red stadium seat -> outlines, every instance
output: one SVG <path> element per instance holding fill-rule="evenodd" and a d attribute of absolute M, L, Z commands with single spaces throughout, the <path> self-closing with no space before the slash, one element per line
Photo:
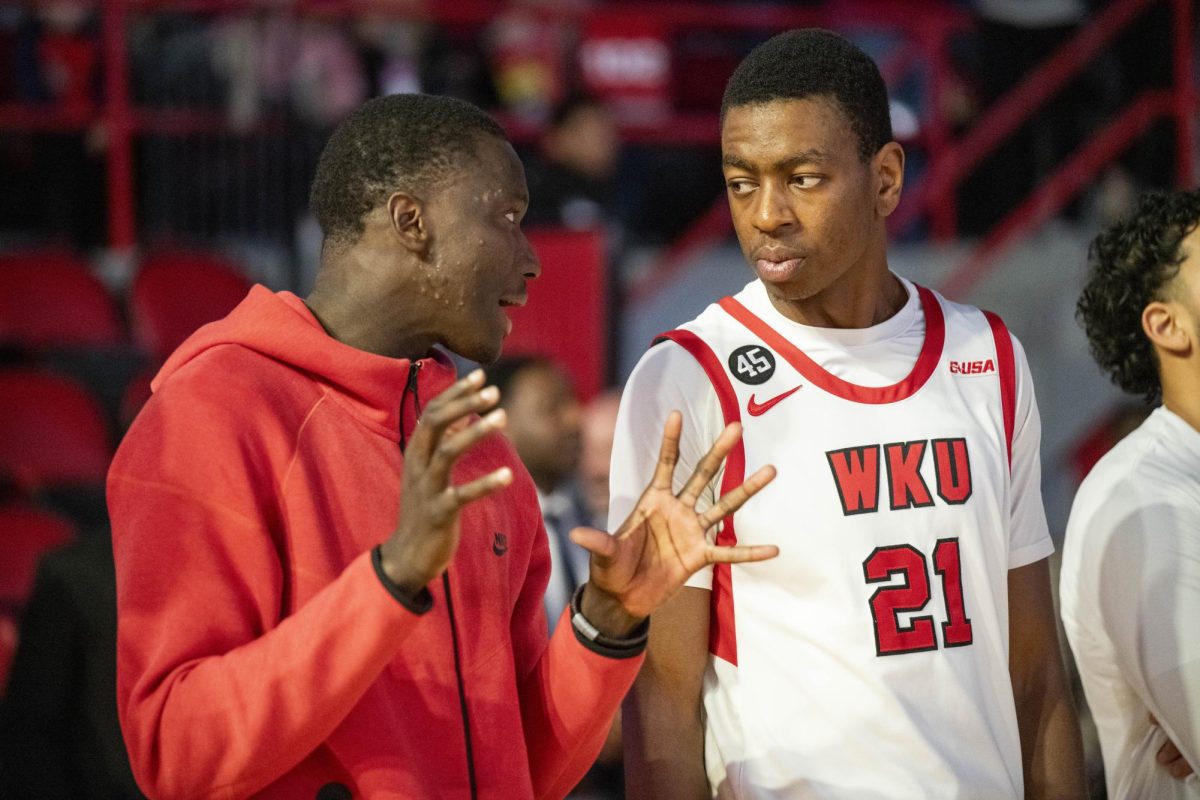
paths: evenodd
<path fill-rule="evenodd" d="M 0 560 L 0 610 L 11 611 L 22 607 L 32 588 L 38 562 L 45 552 L 69 542 L 75 537 L 76 532 L 70 521 L 24 502 L 13 502 L 0 505 L 0 544 L 5 554 Z"/>
<path fill-rule="evenodd" d="M 97 401 L 76 383 L 58 375 L 26 369 L 13 369 L 0 372 L 0 475 L 6 475 L 24 489 L 34 489 L 55 485 L 103 483 L 112 451 L 103 413 Z"/>
<path fill-rule="evenodd" d="M 131 298 L 131 312 L 134 337 L 139 346 L 156 361 L 163 360 L 196 329 L 229 313 L 247 294 L 250 284 L 235 264 L 218 256 L 180 251 L 160 251 L 147 257 L 133 283 Z"/>
<path fill-rule="evenodd" d="M 11 254 L 0 257 L 0 342 L 30 349 L 116 346 L 125 341 L 125 335 L 116 304 L 103 285 L 89 270 L 86 262 L 66 250 L 45 250 Z"/>

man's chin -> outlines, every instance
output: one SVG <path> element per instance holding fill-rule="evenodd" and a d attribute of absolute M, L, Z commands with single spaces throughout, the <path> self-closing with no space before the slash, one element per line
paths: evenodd
<path fill-rule="evenodd" d="M 478 342 L 454 351 L 459 355 L 482 366 L 488 366 L 495 363 L 501 357 L 503 348 L 503 339 L 495 342 Z"/>

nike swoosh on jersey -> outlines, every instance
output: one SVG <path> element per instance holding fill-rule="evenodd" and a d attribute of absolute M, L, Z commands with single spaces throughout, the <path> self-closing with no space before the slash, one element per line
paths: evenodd
<path fill-rule="evenodd" d="M 758 416 L 763 414 L 788 397 L 803 387 L 803 385 L 799 385 L 761 403 L 757 403 L 753 394 L 749 399 L 747 409 L 748 413 L 752 416 Z"/>

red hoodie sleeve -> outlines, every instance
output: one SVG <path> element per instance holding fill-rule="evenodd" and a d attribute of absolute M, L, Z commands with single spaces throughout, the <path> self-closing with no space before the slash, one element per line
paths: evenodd
<path fill-rule="evenodd" d="M 148 422 L 121 450 L 109 475 L 108 489 L 118 588 L 118 706 L 121 724 L 137 783 L 155 798 L 244 797 L 277 780 L 325 740 L 381 673 L 420 618 L 393 598 L 375 575 L 369 552 L 355 558 L 340 576 L 289 617 L 281 620 L 284 587 L 280 556 L 264 522 L 219 502 L 220 487 L 247 480 L 243 464 L 196 446 L 176 449 L 167 466 L 161 453 L 178 438 L 171 425 Z M 211 432 L 194 423 L 189 433 L 201 442 Z"/>
<path fill-rule="evenodd" d="M 544 594 L 550 569 L 549 542 L 539 514 L 537 520 L 538 532 L 529 570 L 514 612 L 512 630 L 523 721 L 535 798 L 563 798 L 582 778 L 597 758 L 618 708 L 641 666 L 643 655 L 620 659 L 594 653 L 578 641 L 565 611 L 547 645 Z"/>

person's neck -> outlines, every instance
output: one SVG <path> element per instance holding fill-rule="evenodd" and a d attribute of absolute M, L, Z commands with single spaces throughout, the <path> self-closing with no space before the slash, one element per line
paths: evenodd
<path fill-rule="evenodd" d="M 398 273 L 396 264 L 381 264 L 380 257 L 365 248 L 352 247 L 337 252 L 324 254 L 315 287 L 305 300 L 306 305 L 330 336 L 342 343 L 363 351 L 391 358 L 419 359 L 425 357 L 436 342 L 423 323 L 423 310 L 412 302 L 420 293 L 407 290 L 395 280 L 389 288 L 378 276 Z"/>
<path fill-rule="evenodd" d="M 1200 371 L 1188 361 L 1173 365 L 1174 369 L 1164 369 L 1162 373 L 1163 405 L 1190 425 L 1194 429 L 1200 432 Z"/>
<path fill-rule="evenodd" d="M 852 276 L 844 276 L 814 296 L 801 299 L 782 298 L 773 295 L 768 286 L 768 294 L 774 307 L 785 317 L 800 324 L 816 327 L 847 329 L 860 329 L 874 326 L 892 317 L 904 306 L 908 299 L 907 291 L 899 279 L 889 271 L 885 263 L 879 269 Z"/>

